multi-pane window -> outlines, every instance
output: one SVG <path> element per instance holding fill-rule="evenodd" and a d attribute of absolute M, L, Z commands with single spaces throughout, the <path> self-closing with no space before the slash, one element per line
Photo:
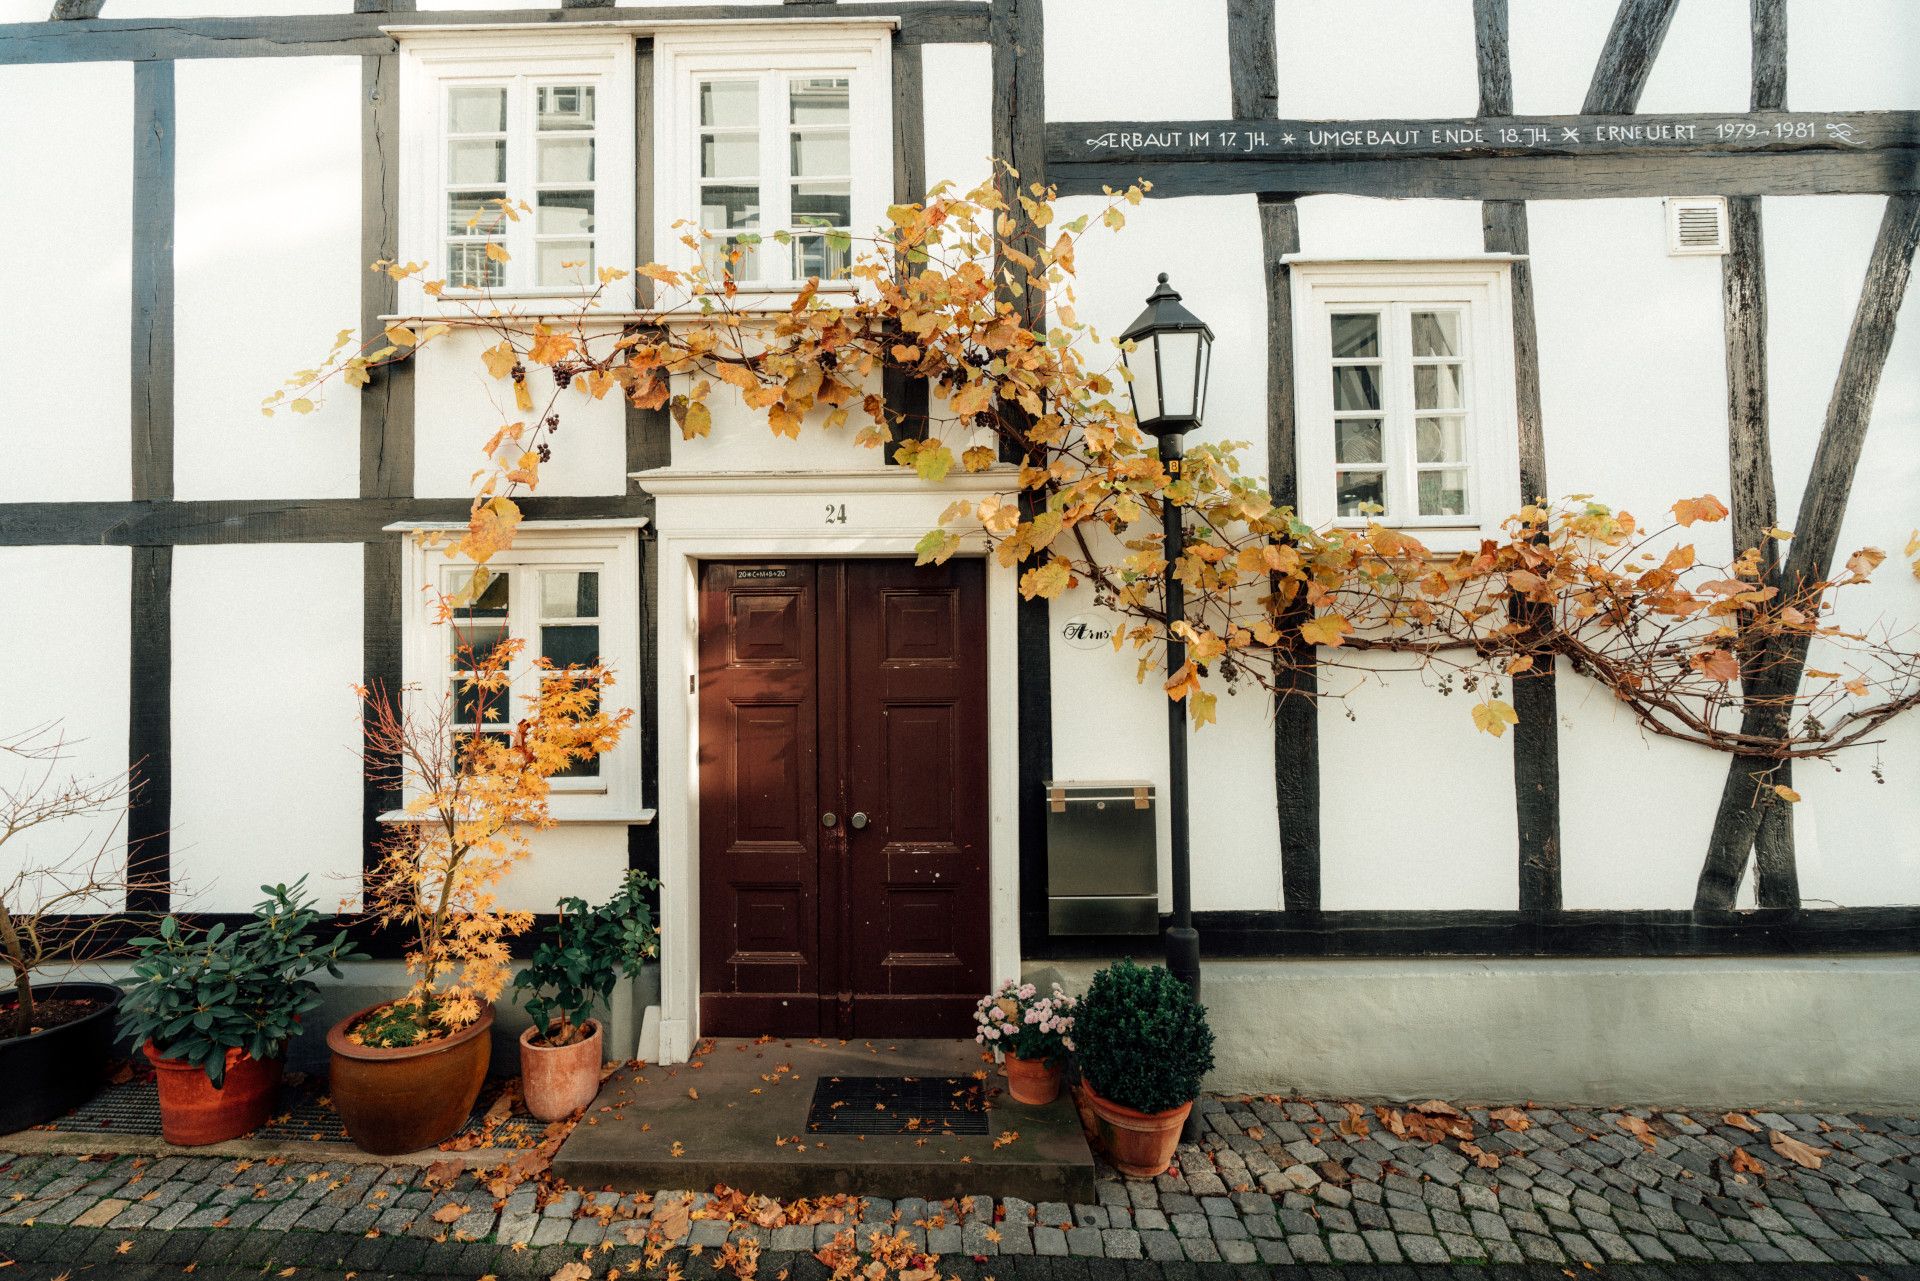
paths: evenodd
<path fill-rule="evenodd" d="M 487 571 L 486 582 L 470 603 L 456 608 L 446 628 L 448 671 L 454 714 L 452 733 L 462 737 L 476 733 L 508 733 L 525 712 L 534 679 L 566 680 L 566 667 L 591 667 L 601 662 L 601 570 L 554 564 L 521 564 Z M 473 679 L 477 668 L 510 636 L 523 641 L 520 652 L 509 667 L 507 688 L 488 688 Z M 593 780 L 601 774 L 598 758 L 575 762 L 552 777 L 556 780 Z M 472 569 L 445 566 L 441 583 L 450 598 L 469 585 Z M 536 660 L 544 657 L 559 671 L 543 673 Z"/>
<path fill-rule="evenodd" d="M 1473 516 L 1468 449 L 1471 426 L 1465 400 L 1467 365 L 1462 338 L 1464 319 L 1461 309 L 1392 303 L 1370 308 L 1332 311 L 1328 320 L 1337 515 L 1346 518 L 1380 513 L 1388 520 Z"/>
<path fill-rule="evenodd" d="M 1509 259 L 1491 254 L 1482 258 L 1413 261 L 1289 258 L 1297 416 L 1298 510 L 1311 525 L 1382 523 L 1411 529 L 1433 551 L 1450 552 L 1473 548 L 1520 507 Z"/>
<path fill-rule="evenodd" d="M 853 192 L 851 81 L 846 75 L 776 72 L 703 76 L 696 79 L 698 145 L 698 222 L 714 236 L 704 247 L 708 269 L 716 274 L 723 268 L 745 283 L 793 284 L 814 277 L 827 281 L 844 277 L 850 264 Z M 789 244 L 775 242 L 772 232 L 792 232 Z"/>
<path fill-rule="evenodd" d="M 562 289 L 589 286 L 596 277 L 596 85 L 579 80 L 551 82 L 518 77 L 494 83 L 449 83 L 445 88 L 445 254 L 448 285 L 465 289 Z M 530 203 L 532 212 L 514 220 L 501 214 L 500 200 Z M 490 243 L 506 253 L 489 252 Z"/>

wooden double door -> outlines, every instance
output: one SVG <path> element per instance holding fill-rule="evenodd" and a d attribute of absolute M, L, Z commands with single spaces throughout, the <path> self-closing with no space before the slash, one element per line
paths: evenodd
<path fill-rule="evenodd" d="M 974 560 L 920 568 L 901 560 L 707 562 L 702 568 L 699 613 L 701 1028 L 710 1035 L 939 1036 L 971 1034 L 973 1007 L 989 980 L 984 564 Z"/>

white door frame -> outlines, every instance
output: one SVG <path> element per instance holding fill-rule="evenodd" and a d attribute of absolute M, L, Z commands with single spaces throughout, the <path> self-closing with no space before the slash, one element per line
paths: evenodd
<path fill-rule="evenodd" d="M 908 557 L 953 501 L 1011 492 L 1018 483 L 1015 469 L 1000 467 L 931 484 L 904 468 L 779 472 L 717 472 L 668 467 L 635 473 L 632 479 L 656 498 L 657 574 L 658 819 L 661 891 L 661 995 L 659 1061 L 685 1062 L 700 1035 L 698 696 L 692 684 L 698 669 L 699 564 L 702 560 L 745 557 L 804 558 Z M 1018 718 L 1015 617 L 1018 571 L 987 555 L 984 537 L 974 537 L 957 554 L 985 558 L 987 600 L 989 940 L 990 980 L 1017 975 L 1019 966 L 1017 772 Z"/>

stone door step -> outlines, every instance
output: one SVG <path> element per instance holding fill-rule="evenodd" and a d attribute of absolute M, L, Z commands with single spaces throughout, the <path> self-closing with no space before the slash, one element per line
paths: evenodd
<path fill-rule="evenodd" d="M 782 1199 L 840 1193 L 936 1199 L 973 1195 L 1089 1203 L 1094 1197 L 1095 1167 L 1075 1110 L 1067 1096 L 1040 1109 L 1016 1103 L 1007 1095 L 998 1068 L 972 1042 L 927 1040 L 869 1041 L 771 1039 L 705 1041 L 692 1063 L 623 1069 L 611 1077 L 553 1161 L 554 1172 L 573 1186 L 628 1191 L 707 1190 L 718 1184 Z M 926 1082 L 953 1077 L 984 1095 L 986 1125 L 959 1124 L 930 1109 L 907 1120 L 861 1126 L 839 1111 L 834 1125 L 812 1111 L 818 1086 L 825 1079 L 908 1078 L 924 1089 Z M 917 1093 L 883 1086 L 878 1093 L 844 1089 L 839 1095 L 884 1116 L 883 1099 Z M 949 1131 L 984 1128 L 977 1135 Z"/>

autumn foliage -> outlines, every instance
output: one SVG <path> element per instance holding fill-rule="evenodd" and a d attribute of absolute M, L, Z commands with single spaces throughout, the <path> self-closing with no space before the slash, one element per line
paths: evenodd
<path fill-rule="evenodd" d="M 381 1010 L 347 1034 L 369 1045 L 406 1045 L 472 1024 L 509 978 L 509 939 L 530 927 L 531 913 L 501 909 L 493 889 L 527 850 L 529 832 L 553 825 L 548 802 L 551 776 L 611 748 L 633 715 L 629 709 L 610 715 L 601 708 L 600 693 L 614 678 L 604 666 L 556 668 L 544 658 L 535 663 L 532 688 L 516 695 L 509 683 L 509 669 L 523 642 L 507 638 L 484 653 L 466 652 L 466 712 L 452 695 L 430 703 L 420 691 L 361 691 L 366 705 L 366 753 L 371 776 L 404 797 L 403 820 L 389 825 L 377 866 L 368 876 L 367 907 L 383 923 L 414 935 L 405 956 L 413 986 L 405 999 Z M 517 697 L 526 713 L 516 721 L 499 710 Z"/>
<path fill-rule="evenodd" d="M 1167 465 L 1132 421 L 1119 349 L 1074 312 L 1075 244 L 1096 227 L 1117 232 L 1150 184 L 1109 192 L 1099 209 L 1060 223 L 1050 189 L 1005 172 L 962 196 L 941 183 L 923 203 L 892 206 L 886 226 L 854 257 L 849 290 L 809 283 L 783 308 L 755 310 L 729 273 L 648 263 L 636 273 L 670 299 L 642 324 L 595 319 L 604 294 L 631 273 L 602 267 L 564 323 L 511 315 L 482 293 L 457 296 L 416 262 L 375 264 L 448 306 L 433 323 L 397 324 L 358 350 L 345 343 L 267 403 L 309 407 L 326 381 L 363 382 L 379 364 L 406 358 L 456 325 L 487 333 L 486 373 L 510 387 L 518 418 L 491 431 L 469 526 L 455 550 L 480 562 L 512 541 L 520 496 L 535 491 L 566 401 L 619 396 L 637 407 L 667 410 L 685 439 L 710 433 L 716 396 L 739 396 L 778 436 L 849 431 L 862 446 L 893 445 L 895 464 L 937 482 L 957 468 L 1004 477 L 1001 493 L 954 503 L 917 548 L 924 564 L 985 544 L 1030 598 L 1056 598 L 1081 584 L 1125 619 L 1114 644 L 1138 652 L 1140 680 L 1159 679 L 1199 726 L 1214 721 L 1218 691 L 1254 686 L 1278 697 L 1313 697 L 1304 670 L 1346 666 L 1371 677 L 1378 651 L 1399 656 L 1443 693 L 1467 693 L 1474 724 L 1497 737 L 1518 721 L 1510 683 L 1556 665 L 1601 682 L 1652 733 L 1773 760 L 1830 756 L 1920 700 L 1920 660 L 1905 629 L 1850 630 L 1834 621 L 1833 595 L 1866 581 L 1884 554 L 1863 548 L 1835 575 L 1785 581 L 1776 547 L 1748 548 L 1714 565 L 1683 540 L 1686 528 L 1727 517 L 1716 497 L 1685 497 L 1652 523 L 1579 494 L 1553 503 L 1537 496 L 1473 550 L 1438 555 L 1409 534 L 1367 518 L 1314 528 L 1245 470 L 1237 442 L 1190 442 L 1183 460 Z M 1186 588 L 1185 664 L 1164 675 L 1163 519 L 1170 505 L 1184 509 L 1189 536 L 1173 572 Z M 1778 735 L 1743 731 L 1741 711 L 1765 702 L 1788 714 Z M 927 413 L 885 393 L 886 376 L 928 387 Z M 697 262 L 710 236 L 690 227 L 683 239 Z M 525 206 L 502 200 L 488 219 L 518 218 Z M 1045 292 L 1045 320 L 1031 324 L 1036 290 Z"/>

